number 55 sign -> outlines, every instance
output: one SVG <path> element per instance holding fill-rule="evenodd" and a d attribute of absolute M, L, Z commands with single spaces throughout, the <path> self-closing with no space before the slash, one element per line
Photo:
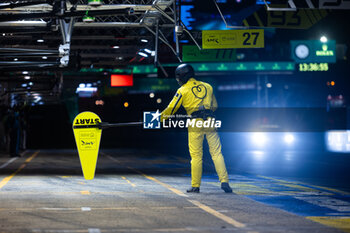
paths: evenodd
<path fill-rule="evenodd" d="M 203 49 L 217 49 L 238 48 L 264 48 L 264 29 L 257 29 L 255 30 L 212 30 L 202 31 L 202 45 Z"/>

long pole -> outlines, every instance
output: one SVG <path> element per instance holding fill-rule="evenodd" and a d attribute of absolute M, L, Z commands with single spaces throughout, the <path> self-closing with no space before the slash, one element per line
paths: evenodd
<path fill-rule="evenodd" d="M 83 128 L 97 128 L 101 129 L 110 128 L 122 127 L 131 126 L 136 126 L 141 125 L 144 123 L 142 122 L 136 122 L 118 123 L 114 123 L 103 122 L 93 125 L 80 125 L 73 126 L 74 129 Z"/>

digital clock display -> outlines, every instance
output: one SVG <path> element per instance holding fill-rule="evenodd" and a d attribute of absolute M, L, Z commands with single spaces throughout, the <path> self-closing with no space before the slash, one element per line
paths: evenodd
<path fill-rule="evenodd" d="M 299 66 L 299 71 L 303 71 L 301 72 L 308 71 L 328 71 L 329 68 L 328 63 L 300 63 Z"/>

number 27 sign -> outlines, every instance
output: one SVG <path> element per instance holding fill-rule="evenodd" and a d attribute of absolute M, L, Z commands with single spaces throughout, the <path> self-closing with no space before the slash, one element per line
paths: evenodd
<path fill-rule="evenodd" d="M 217 49 L 238 48 L 264 48 L 264 29 L 253 29 L 251 30 L 210 30 L 202 31 L 202 45 L 203 49 Z"/>

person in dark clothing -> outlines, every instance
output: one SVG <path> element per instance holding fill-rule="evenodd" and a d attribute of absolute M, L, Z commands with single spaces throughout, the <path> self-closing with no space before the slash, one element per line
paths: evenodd
<path fill-rule="evenodd" d="M 6 130 L 9 136 L 9 153 L 11 157 L 18 157 L 20 156 L 19 151 L 19 147 L 20 139 L 19 134 L 20 136 L 20 129 L 19 112 L 12 109 L 10 109 L 6 118 L 5 116 L 5 124 Z"/>

